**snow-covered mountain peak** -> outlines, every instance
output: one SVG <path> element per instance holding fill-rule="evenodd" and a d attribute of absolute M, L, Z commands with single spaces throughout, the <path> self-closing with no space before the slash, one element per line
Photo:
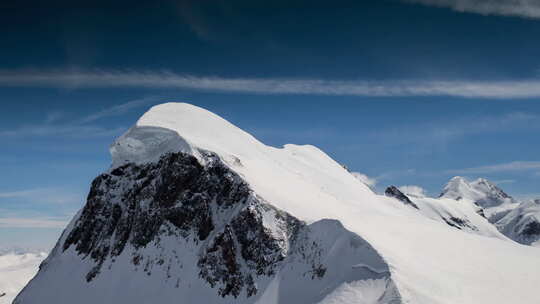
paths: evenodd
<path fill-rule="evenodd" d="M 185 103 L 175 103 L 171 102 L 154 106 L 139 119 L 135 126 L 117 140 L 110 148 L 113 160 L 113 168 L 131 162 L 139 163 L 154 162 L 158 160 L 161 155 L 171 152 L 182 152 L 191 154 L 200 159 L 200 150 L 209 151 L 222 155 L 229 155 L 246 156 L 246 152 L 264 146 L 252 136 L 213 113 L 199 107 Z"/>
<path fill-rule="evenodd" d="M 463 177 L 457 176 L 451 179 L 444 187 L 440 197 L 458 200 L 466 199 L 472 201 L 483 208 L 499 206 L 505 204 L 510 204 L 515 203 L 514 199 L 493 183 L 488 180 L 483 178 L 479 178 L 471 182 Z"/>
<path fill-rule="evenodd" d="M 374 303 L 378 304 L 509 303 L 519 294 L 521 303 L 537 303 L 536 287 L 540 284 L 536 269 L 540 268 L 540 252 L 534 248 L 518 246 L 500 233 L 477 213 L 473 204 L 456 204 L 455 200 L 407 196 L 394 186 L 386 196 L 376 194 L 325 153 L 313 146 L 286 145 L 282 148 L 267 147 L 247 133 L 214 114 L 192 105 L 168 103 L 154 107 L 111 147 L 113 167 L 93 180 L 85 206 L 71 221 L 37 275 L 17 297 L 15 304 L 48 303 L 177 303 L 180 298 L 184 303 L 238 304 L 289 303 Z M 456 178 L 448 188 L 456 193 L 468 188 L 480 193 L 464 181 Z M 414 203 L 418 208 L 397 202 L 396 198 Z"/>
<path fill-rule="evenodd" d="M 449 181 L 444 187 L 440 197 L 449 198 L 453 199 L 460 200 L 465 197 L 477 196 L 480 194 L 475 193 L 468 181 L 464 178 L 460 176 L 455 176 L 449 180 Z"/>

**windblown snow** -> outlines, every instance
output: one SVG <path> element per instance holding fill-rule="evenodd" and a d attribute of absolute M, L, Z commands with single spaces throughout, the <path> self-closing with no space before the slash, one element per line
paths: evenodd
<path fill-rule="evenodd" d="M 409 303 L 420 304 L 539 303 L 537 289 L 540 284 L 540 251 L 536 248 L 519 245 L 502 234 L 482 216 L 481 208 L 513 203 L 510 199 L 481 180 L 470 184 L 458 179 L 452 181 L 439 199 L 418 196 L 409 198 L 417 208 L 391 196 L 377 195 L 366 185 L 316 147 L 308 145 L 286 145 L 281 148 L 266 146 L 252 136 L 209 111 L 184 103 L 168 103 L 154 107 L 111 146 L 112 166 L 94 185 L 96 197 L 106 196 L 120 206 L 123 198 L 134 195 L 130 189 L 158 182 L 166 177 L 140 178 L 142 172 L 166 172 L 167 164 L 180 162 L 197 168 L 196 173 L 208 180 L 213 180 L 217 168 L 237 186 L 244 181 L 250 190 L 241 196 L 250 207 L 226 207 L 208 202 L 209 218 L 197 219 L 198 240 L 193 231 L 185 238 L 177 236 L 175 230 L 137 246 L 127 246 L 115 256 L 108 254 L 108 243 L 120 238 L 116 231 L 96 239 L 100 244 L 81 242 L 87 232 L 78 228 L 82 222 L 99 226 L 104 217 L 90 217 L 88 208 L 75 217 L 38 274 L 15 300 L 17 304 L 46 303 L 295 303 Z M 248 242 L 258 232 L 268 239 L 268 255 L 261 261 L 253 258 Z M 233 225 L 242 219 L 260 225 L 261 229 L 247 232 Z M 152 206 L 144 198 L 156 193 L 144 194 L 137 208 Z M 180 265 L 168 279 L 166 265 Z M 110 217 L 122 218 L 113 207 Z M 219 195 L 231 196 L 228 189 L 220 190 Z M 170 212 L 171 205 L 167 205 L 158 212 Z M 158 228 L 172 226 L 165 219 Z M 170 197 L 159 194 L 167 203 Z M 496 204 L 486 198 L 497 198 Z"/>

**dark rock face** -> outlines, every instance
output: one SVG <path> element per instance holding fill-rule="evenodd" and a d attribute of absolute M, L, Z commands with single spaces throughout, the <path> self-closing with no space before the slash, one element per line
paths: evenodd
<path fill-rule="evenodd" d="M 307 228 L 305 224 L 297 219 L 268 205 L 262 204 L 260 205 L 251 205 L 241 210 L 214 239 L 213 243 L 206 250 L 199 260 L 198 265 L 201 269 L 200 276 L 210 283 L 212 287 L 221 282 L 222 286 L 218 291 L 221 296 L 232 295 L 236 298 L 245 286 L 248 297 L 256 294 L 258 290 L 254 283 L 254 276 L 273 276 L 284 260 L 289 256 L 294 254 L 303 234 Z M 272 231 L 264 226 L 263 219 L 263 213 L 270 214 L 278 230 Z M 306 259 L 313 262 L 313 271 L 324 266 L 313 259 Z M 239 261 L 243 261 L 247 271 L 243 271 Z M 281 238 L 278 233 L 285 233 Z"/>
<path fill-rule="evenodd" d="M 511 239 L 519 243 L 526 245 L 530 245 L 540 239 L 540 222 L 533 216 L 518 215 L 514 217 L 509 222 L 501 224 L 497 223 L 497 228 L 504 234 Z"/>
<path fill-rule="evenodd" d="M 145 261 L 136 251 L 144 248 L 152 242 L 152 247 L 159 242 L 161 237 L 171 235 L 184 239 L 199 250 L 199 277 L 218 290 L 219 295 L 238 297 L 244 290 L 249 298 L 258 291 L 254 281 L 255 276 L 272 276 L 288 256 L 297 255 L 311 266 L 311 280 L 324 276 L 325 268 L 315 255 L 300 254 L 308 241 L 306 234 L 308 229 L 305 223 L 265 203 L 251 191 L 242 178 L 225 166 L 217 156 L 211 153 L 204 153 L 204 165 L 191 155 L 182 153 L 171 153 L 165 155 L 156 163 L 142 165 L 128 164 L 101 175 L 94 180 L 85 207 L 61 246 L 62 250 L 74 249 L 76 253 L 94 261 L 95 265 L 85 276 L 89 283 L 101 273 L 104 261 L 120 256 L 128 246 L 135 251 L 131 259 L 133 265 L 143 267 L 149 276 L 151 264 L 162 264 L 166 261 L 162 258 L 155 261 Z M 318 244 L 312 242 L 310 250 L 316 252 Z M 265 218 L 271 218 L 272 225 L 265 225 Z"/>
<path fill-rule="evenodd" d="M 395 198 L 407 205 L 411 206 L 417 209 L 419 209 L 417 205 L 415 204 L 404 194 L 396 187 L 395 186 L 391 186 L 387 188 L 386 187 L 385 194 L 386 196 Z"/>
<path fill-rule="evenodd" d="M 495 224 L 499 231 L 511 239 L 519 243 L 526 245 L 532 245 L 540 240 L 540 223 L 538 216 L 540 213 L 540 209 L 537 201 L 531 201 L 529 202 L 523 202 L 513 209 L 507 211 L 497 218 Z"/>
<path fill-rule="evenodd" d="M 536 221 L 531 221 L 533 222 L 529 222 L 524 228 L 522 232 L 523 235 L 528 238 L 535 236 L 539 236 L 540 234 L 540 223 Z"/>
<path fill-rule="evenodd" d="M 478 231 L 478 228 L 471 223 L 466 219 L 455 217 L 454 218 L 453 216 L 448 218 L 442 217 L 446 224 L 457 229 L 462 230 L 463 228 L 467 228 L 474 231 Z"/>
<path fill-rule="evenodd" d="M 476 213 L 486 219 L 487 219 L 486 215 L 485 214 L 484 209 L 480 208 L 476 211 Z"/>

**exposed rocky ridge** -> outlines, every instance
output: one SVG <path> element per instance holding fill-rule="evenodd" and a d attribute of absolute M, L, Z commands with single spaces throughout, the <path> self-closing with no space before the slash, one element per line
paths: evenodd
<path fill-rule="evenodd" d="M 537 200 L 523 203 L 509 212 L 495 223 L 497 227 L 501 232 L 517 242 L 527 245 L 531 245 L 540 246 L 540 201 Z"/>
<path fill-rule="evenodd" d="M 271 276 L 284 258 L 288 256 L 290 247 L 294 247 L 301 231 L 306 229 L 306 225 L 288 214 L 277 211 L 252 194 L 247 184 L 237 175 L 226 167 L 214 154 L 206 152 L 206 166 L 201 166 L 195 157 L 182 153 L 170 153 L 161 158 L 159 162 L 142 166 L 130 164 L 119 167 L 96 178 L 93 183 L 88 198 L 88 202 L 74 228 L 69 234 L 63 245 L 63 251 L 74 245 L 77 254 L 90 257 L 96 264 L 85 278 L 90 282 L 99 272 L 106 258 L 120 255 L 128 244 L 136 249 L 144 247 L 164 234 L 171 234 L 189 239 L 196 244 L 205 241 L 212 234 L 212 239 L 200 246 L 202 253 L 198 263 L 201 278 L 205 279 L 212 287 L 221 285 L 218 292 L 222 296 L 238 296 L 245 287 L 249 297 L 257 292 L 252 276 L 259 275 Z M 313 279 L 324 275 L 324 266 L 314 257 L 307 257 L 305 261 L 312 264 Z M 264 226 L 263 217 L 266 213 L 273 216 L 275 232 Z M 134 254 L 132 264 L 141 264 L 139 255 Z M 242 270 L 240 259 L 244 262 L 247 272 Z M 230 221 L 224 222 L 223 213 Z"/>
<path fill-rule="evenodd" d="M 452 227 L 456 228 L 460 230 L 465 228 L 474 231 L 478 231 L 478 228 L 471 224 L 469 220 L 460 218 L 452 216 L 448 218 L 442 217 L 442 218 L 445 222 L 447 224 Z"/>
<path fill-rule="evenodd" d="M 204 280 L 220 297 L 247 298 L 260 296 L 260 288 L 264 288 L 264 284 L 256 283 L 272 278 L 287 265 L 295 265 L 297 280 L 303 280 L 316 287 L 324 283 L 326 288 L 339 281 L 331 271 L 328 280 L 324 281 L 328 269 L 324 257 L 339 248 L 334 244 L 325 244 L 311 227 L 325 227 L 326 223 L 309 225 L 286 213 L 275 208 L 256 195 L 239 175 L 229 169 L 218 156 L 210 152 L 198 151 L 205 158 L 201 164 L 194 156 L 182 152 L 165 154 L 158 162 L 137 165 L 132 163 L 123 165 L 99 176 L 93 181 L 86 204 L 70 230 L 66 231 L 53 252 L 44 264 L 40 272 L 46 272 L 48 267 L 64 254 L 75 253 L 85 265 L 85 281 L 91 284 L 107 271 L 107 276 L 114 276 L 118 261 L 126 257 L 129 264 L 148 276 L 160 271 L 166 273 L 165 282 L 174 281 L 174 288 L 179 288 L 183 281 L 194 280 L 186 274 L 187 261 L 178 252 L 183 250 L 182 246 L 189 247 L 195 252 L 197 279 Z M 336 237 L 350 234 L 351 244 L 346 246 L 344 254 L 360 250 L 360 262 L 365 259 L 366 268 L 341 270 L 350 279 L 373 279 L 386 281 L 388 291 L 381 295 L 387 303 L 400 303 L 399 293 L 392 283 L 388 269 L 381 257 L 364 240 L 349 232 L 339 225 L 341 232 Z M 178 243 L 171 251 L 171 239 Z M 14 303 L 28 303 L 21 297 Z M 385 270 L 379 273 L 371 269 L 381 268 Z M 328 233 L 323 230 L 316 233 Z"/>
<path fill-rule="evenodd" d="M 389 186 L 391 187 L 386 188 L 385 193 L 386 196 L 395 198 L 407 205 L 411 206 L 417 209 L 419 209 L 417 205 L 410 200 L 405 194 L 401 192 L 398 188 L 394 186 Z"/>

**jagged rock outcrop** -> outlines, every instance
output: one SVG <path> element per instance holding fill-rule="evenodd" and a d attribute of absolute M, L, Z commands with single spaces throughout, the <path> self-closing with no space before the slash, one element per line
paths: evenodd
<path fill-rule="evenodd" d="M 239 175 L 228 168 L 216 154 L 199 150 L 204 159 L 202 163 L 192 155 L 181 152 L 164 154 L 157 162 L 145 164 L 125 164 L 99 176 L 93 181 L 85 206 L 61 239 L 41 270 L 42 276 L 65 256 L 80 260 L 82 272 L 88 288 L 108 278 L 120 279 L 117 274 L 127 267 L 135 269 L 134 276 L 164 276 L 165 282 L 173 282 L 171 288 L 177 288 L 178 297 L 182 295 L 182 287 L 187 288 L 197 280 L 215 293 L 215 299 L 223 298 L 248 300 L 262 296 L 268 282 L 278 274 L 288 280 L 294 279 L 314 288 L 330 288 L 340 281 L 339 275 L 346 275 L 348 280 L 382 280 L 388 284 L 381 295 L 389 299 L 386 303 L 400 303 L 400 297 L 391 280 L 389 271 L 383 260 L 365 241 L 332 222 L 316 223 L 308 225 L 287 213 L 275 208 L 256 195 Z M 346 256 L 358 251 L 356 262 L 365 265 L 357 269 L 328 269 L 328 253 L 335 250 Z M 329 233 L 328 229 L 337 231 L 336 240 L 347 234 L 350 242 L 343 248 L 320 238 L 320 234 Z M 320 299 L 323 295 L 295 295 L 299 303 L 308 303 L 307 299 Z M 20 304 L 31 303 L 23 294 L 14 302 Z M 65 300 L 48 293 L 43 299 Z M 27 288 L 31 289 L 40 278 L 40 274 Z M 190 261 L 194 261 L 190 271 L 184 271 Z M 179 245 L 171 246 L 171 240 Z M 290 290 L 293 295 L 298 291 Z M 96 293 L 95 299 L 101 299 Z"/>
<path fill-rule="evenodd" d="M 414 203 L 403 193 L 396 187 L 395 186 L 391 186 L 386 188 L 385 193 L 386 196 L 395 198 L 397 199 L 406 205 L 412 206 L 413 207 L 417 209 L 419 209 L 417 205 Z"/>
<path fill-rule="evenodd" d="M 308 228 L 305 223 L 264 203 L 251 192 L 247 184 L 235 173 L 230 170 L 212 153 L 205 153 L 205 165 L 201 165 L 194 156 L 180 152 L 167 154 L 156 163 L 144 165 L 127 164 L 99 176 L 93 181 L 86 206 L 61 247 L 64 252 L 72 246 L 77 254 L 94 260 L 95 265 L 85 276 L 89 283 L 99 274 L 105 260 L 121 255 L 128 244 L 134 248 L 132 263 L 138 265 L 146 261 L 136 250 L 145 247 L 151 242 L 159 244 L 159 238 L 163 235 L 174 235 L 201 247 L 201 254 L 197 264 L 200 269 L 199 276 L 213 287 L 218 286 L 218 295 L 238 297 L 244 289 L 248 297 L 258 292 L 254 282 L 253 276 L 272 276 L 285 258 L 298 248 L 301 234 Z M 305 256 L 305 262 L 311 265 L 312 279 L 323 276 L 325 267 L 313 256 Z M 271 230 L 265 227 L 264 217 L 268 217 L 265 221 L 273 221 Z M 316 251 L 317 243 L 312 249 Z M 159 260 L 151 262 L 163 263 Z"/>

